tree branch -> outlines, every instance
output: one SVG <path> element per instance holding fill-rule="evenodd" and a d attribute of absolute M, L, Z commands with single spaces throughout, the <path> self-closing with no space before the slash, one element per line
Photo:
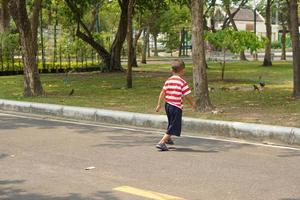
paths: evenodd
<path fill-rule="evenodd" d="M 85 25 L 81 19 L 80 12 L 78 8 L 77 9 L 76 5 L 73 4 L 71 0 L 65 0 L 65 1 L 70 9 L 74 15 L 76 19 L 76 20 L 82 27 L 86 33 L 90 38 L 94 38 L 93 37 L 90 31 L 86 25 Z"/>
<path fill-rule="evenodd" d="M 76 36 L 80 38 L 84 41 L 91 45 L 94 49 L 98 50 L 99 55 L 104 59 L 110 58 L 109 57 L 109 52 L 105 51 L 107 50 L 101 46 L 101 45 L 94 41 L 95 40 L 84 33 L 82 32 L 78 29 L 77 28 L 76 35 Z"/>
<path fill-rule="evenodd" d="M 208 16 L 207 15 L 211 8 L 215 6 L 216 0 L 212 0 L 211 4 L 209 6 L 206 10 L 204 14 L 204 16 Z"/>
<path fill-rule="evenodd" d="M 232 13 L 231 14 L 232 19 L 234 19 L 235 15 L 239 12 L 242 7 L 245 6 L 248 1 L 249 0 L 242 0 L 242 1 L 238 8 Z M 225 28 L 229 25 L 230 21 L 230 16 L 228 16 L 224 21 L 222 27 L 223 30 Z M 227 11 L 226 13 L 228 14 Z M 229 19 L 229 23 L 228 21 Z M 229 10 L 230 12 L 230 9 Z"/>

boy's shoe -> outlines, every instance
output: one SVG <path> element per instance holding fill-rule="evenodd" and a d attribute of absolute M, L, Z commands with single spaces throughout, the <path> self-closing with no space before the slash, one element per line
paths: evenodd
<path fill-rule="evenodd" d="M 168 151 L 169 150 L 167 146 L 165 145 L 167 144 L 162 144 L 158 143 L 157 145 L 156 143 L 156 148 L 160 149 L 162 151 Z"/>
<path fill-rule="evenodd" d="M 169 145 L 174 145 L 174 141 L 171 139 L 170 139 L 165 143 Z"/>

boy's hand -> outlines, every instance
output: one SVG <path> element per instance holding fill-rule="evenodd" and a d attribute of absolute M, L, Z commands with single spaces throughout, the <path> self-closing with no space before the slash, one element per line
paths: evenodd
<path fill-rule="evenodd" d="M 161 108 L 161 105 L 157 105 L 156 110 L 155 108 L 156 112 L 159 112 Z"/>

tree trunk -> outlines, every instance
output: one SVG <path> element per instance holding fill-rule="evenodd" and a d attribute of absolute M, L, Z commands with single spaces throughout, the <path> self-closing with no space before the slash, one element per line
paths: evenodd
<path fill-rule="evenodd" d="M 154 41 L 154 56 L 158 56 L 157 42 L 157 34 L 155 34 L 153 35 Z"/>
<path fill-rule="evenodd" d="M 58 23 L 57 8 L 58 10 L 57 5 L 55 5 L 54 10 L 54 24 L 53 29 L 54 27 L 53 32 L 53 65 L 56 70 L 55 62 L 56 64 L 57 58 L 57 27 Z"/>
<path fill-rule="evenodd" d="M 287 29 L 285 25 L 283 23 L 282 27 L 283 27 L 281 39 L 282 52 L 281 55 L 281 60 L 286 60 L 286 35 Z"/>
<path fill-rule="evenodd" d="M 141 63 L 146 64 L 147 60 L 146 62 L 147 47 L 148 43 L 149 32 L 149 28 L 147 28 L 147 32 L 145 28 L 144 30 L 143 35 L 143 43 L 142 52 L 142 56 Z"/>
<path fill-rule="evenodd" d="M 1 0 L 0 15 L 0 33 L 5 32 L 9 30 L 10 21 L 10 17 L 8 7 L 8 0 Z"/>
<path fill-rule="evenodd" d="M 177 56 L 181 57 L 183 55 L 182 51 L 183 52 L 184 36 L 184 28 L 182 28 L 180 32 L 180 40 L 179 51 L 179 55 Z"/>
<path fill-rule="evenodd" d="M 87 43 L 96 50 L 98 54 L 101 58 L 104 63 L 105 70 L 104 68 L 103 70 L 105 71 L 111 69 L 107 66 L 110 66 L 111 57 L 108 51 L 98 43 L 91 37 L 88 36 L 82 32 L 78 29 L 76 33 L 77 38 L 78 37 Z"/>
<path fill-rule="evenodd" d="M 38 68 L 36 60 L 37 50 L 37 44 L 33 43 L 38 39 L 33 37 L 38 35 L 33 32 L 37 32 L 37 30 L 32 30 L 33 27 L 37 29 L 38 27 L 33 24 L 39 24 L 34 20 L 39 21 L 38 14 L 36 18 L 32 19 L 34 23 L 32 24 L 29 19 L 26 8 L 26 1 L 20 0 L 15 1 L 11 0 L 8 2 L 9 10 L 10 14 L 15 22 L 20 35 L 21 47 L 23 56 L 24 72 L 24 96 L 37 96 L 44 95 L 44 93 L 40 79 L 39 73 L 38 72 Z M 40 3 L 36 0 L 34 3 L 34 10 L 39 14 L 39 11 L 36 6 Z"/>
<path fill-rule="evenodd" d="M 132 22 L 133 8 L 134 0 L 129 0 L 128 9 L 128 19 L 127 19 L 128 24 L 127 29 L 127 40 L 128 52 L 127 73 L 127 88 L 132 88 L 132 63 L 134 54 L 133 43 L 133 37 Z"/>
<path fill-rule="evenodd" d="M 211 109 L 212 105 L 209 97 L 208 84 L 207 75 L 205 65 L 204 35 L 203 16 L 203 10 L 204 0 L 191 0 L 192 23 L 192 49 L 193 71 L 193 77 L 195 97 L 197 109 L 196 110 L 202 112 Z"/>
<path fill-rule="evenodd" d="M 112 45 L 110 50 L 111 60 L 109 68 L 114 71 L 118 70 L 122 70 L 121 63 L 121 52 L 123 45 L 124 42 L 126 38 L 128 14 L 127 16 L 128 9 L 127 11 L 128 7 L 129 0 L 122 0 L 122 4 L 120 0 L 119 3 L 119 4 L 121 8 L 121 14 L 119 23 L 118 30 L 116 34 L 115 39 Z"/>
<path fill-rule="evenodd" d="M 33 43 L 36 54 L 37 57 L 38 49 L 37 37 L 38 35 L 39 17 L 40 11 L 42 7 L 42 0 L 35 0 L 33 3 L 33 10 L 30 19 L 32 35 L 32 43 Z"/>
<path fill-rule="evenodd" d="M 299 54 L 300 56 L 299 38 L 298 19 L 298 7 L 297 0 L 290 0 L 289 3 L 290 23 L 291 29 L 290 29 L 292 41 L 293 55 L 293 96 L 296 98 L 300 98 L 300 59 Z"/>
<path fill-rule="evenodd" d="M 271 12 L 272 0 L 267 0 L 266 11 L 266 23 L 265 21 L 266 29 L 266 34 L 268 41 L 265 47 L 265 54 L 264 59 L 263 66 L 272 66 L 271 53 L 271 49 L 272 35 L 271 18 Z"/>
<path fill-rule="evenodd" d="M 226 58 L 226 49 L 224 48 L 222 49 L 223 57 L 223 61 L 221 65 L 221 80 L 224 81 L 225 68 Z"/>
<path fill-rule="evenodd" d="M 137 50 L 138 41 L 141 35 L 142 31 L 142 29 L 140 29 L 135 35 L 133 42 L 133 56 L 132 63 L 132 67 L 138 67 L 137 60 L 136 52 Z"/>
<path fill-rule="evenodd" d="M 151 56 L 150 42 L 150 34 L 148 34 L 147 41 L 147 48 L 148 58 L 152 57 Z M 148 30 L 150 31 L 150 29 Z M 149 33 L 150 33 L 151 32 L 149 32 Z"/>

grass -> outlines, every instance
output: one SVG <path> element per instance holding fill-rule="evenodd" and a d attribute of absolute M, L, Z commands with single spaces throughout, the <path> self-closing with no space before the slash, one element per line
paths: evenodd
<path fill-rule="evenodd" d="M 209 82 L 209 86 L 215 90 L 209 94 L 216 109 L 224 111 L 222 113 L 214 114 L 212 112 L 200 113 L 193 112 L 190 107 L 186 104 L 184 111 L 185 116 L 207 119 L 216 119 L 220 120 L 249 122 L 300 127 L 300 102 L 291 98 L 292 90 L 292 64 L 288 62 L 274 62 L 272 67 L 262 67 L 260 62 L 235 62 L 226 64 L 225 81 L 220 81 L 220 68 L 219 64 L 210 63 L 208 72 Z M 47 97 L 41 97 L 23 98 L 22 93 L 23 76 L 14 76 L 0 77 L 0 98 L 28 101 L 101 108 L 147 113 L 155 113 L 154 110 L 160 90 L 165 80 L 169 75 L 169 64 L 142 65 L 134 70 L 134 89 L 126 89 L 126 74 L 122 73 L 74 73 L 69 76 L 70 84 L 64 85 L 64 74 L 51 74 L 41 75 L 43 86 L 47 93 Z M 253 91 L 253 84 L 258 85 L 259 75 L 266 83 L 266 87 L 262 92 Z M 191 65 L 187 65 L 187 70 L 185 78 L 191 87 L 192 85 L 192 69 Z M 73 96 L 68 96 L 69 92 L 74 88 L 75 92 Z M 221 90 L 224 88 L 239 88 L 239 90 Z"/>

